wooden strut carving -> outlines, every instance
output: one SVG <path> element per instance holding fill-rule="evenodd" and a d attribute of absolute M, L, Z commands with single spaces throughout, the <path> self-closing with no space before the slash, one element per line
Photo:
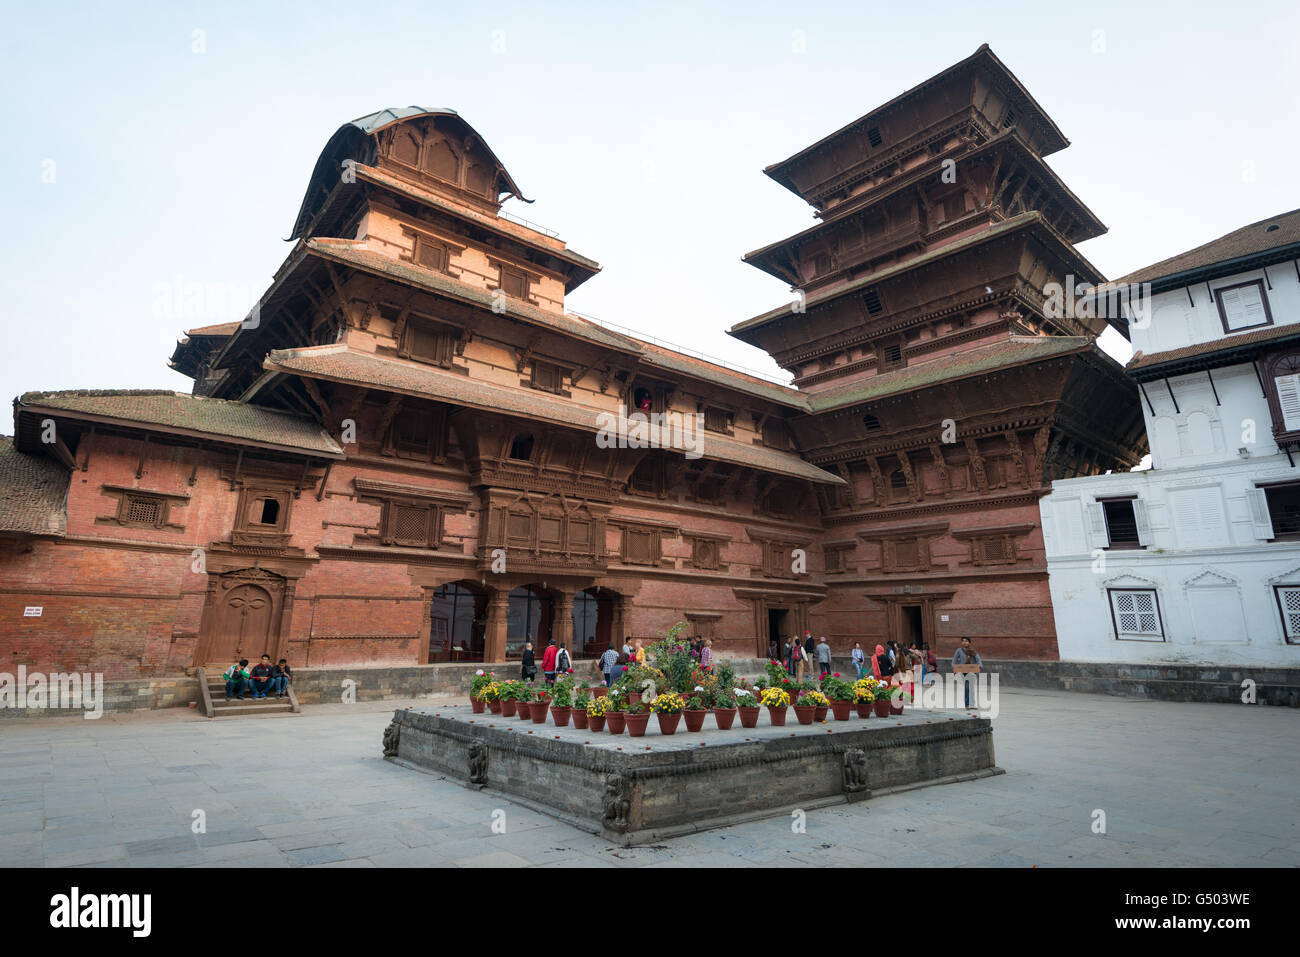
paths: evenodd
<path fill-rule="evenodd" d="M 476 741 L 471 743 L 467 751 L 470 783 L 481 787 L 487 785 L 488 748 L 484 743 Z"/>
<path fill-rule="evenodd" d="M 898 457 L 901 469 L 902 469 L 910 496 L 916 502 L 923 500 L 923 491 L 912 468 L 910 457 L 906 451 L 899 453 Z"/>
<path fill-rule="evenodd" d="M 972 438 L 966 438 L 964 443 L 969 455 L 978 491 L 987 494 L 988 486 L 983 457 L 979 453 L 976 440 Z"/>
<path fill-rule="evenodd" d="M 630 826 L 631 782 L 627 775 L 618 773 L 606 775 L 604 805 L 602 819 L 606 828 L 617 833 L 626 833 Z"/>
<path fill-rule="evenodd" d="M 395 716 L 388 726 L 384 729 L 382 741 L 384 757 L 393 757 L 397 756 L 400 736 L 400 725 Z"/>
<path fill-rule="evenodd" d="M 1023 450 L 1018 433 L 1013 430 L 1004 431 L 1004 436 L 1010 448 L 1011 455 L 1019 475 L 1021 483 L 1028 487 L 1031 483 L 1030 475 L 1026 465 Z"/>
<path fill-rule="evenodd" d="M 930 447 L 930 453 L 936 469 L 936 472 L 940 480 L 942 493 L 946 494 L 951 491 L 951 487 L 947 465 L 940 444 L 932 444 Z"/>

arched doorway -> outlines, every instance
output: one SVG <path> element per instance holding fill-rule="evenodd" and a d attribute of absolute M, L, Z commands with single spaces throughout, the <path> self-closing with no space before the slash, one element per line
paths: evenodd
<path fill-rule="evenodd" d="M 506 648 L 506 658 L 521 658 L 525 641 L 532 641 L 540 663 L 541 651 L 552 636 L 555 611 L 555 600 L 552 591 L 537 585 L 518 586 L 510 592 L 508 598 Z"/>
<path fill-rule="evenodd" d="M 223 669 L 233 661 L 243 657 L 255 662 L 262 654 L 277 656 L 281 614 L 286 591 L 284 579 L 260 569 L 243 569 L 218 576 L 211 576 L 200 628 L 200 650 L 196 658 L 197 663 Z"/>
<path fill-rule="evenodd" d="M 444 661 L 480 661 L 484 659 L 487 600 L 486 592 L 470 582 L 461 581 L 443 584 L 433 591 L 430 611 L 429 662 Z"/>
<path fill-rule="evenodd" d="M 613 628 L 616 594 L 608 589 L 596 587 L 584 590 L 575 595 L 572 611 L 574 650 L 584 657 L 598 657 L 605 651 L 613 637 Z"/>

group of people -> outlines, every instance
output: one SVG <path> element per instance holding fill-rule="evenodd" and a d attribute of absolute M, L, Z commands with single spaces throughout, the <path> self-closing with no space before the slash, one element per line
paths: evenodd
<path fill-rule="evenodd" d="M 789 674 L 797 681 L 802 681 L 805 671 L 809 670 L 813 662 L 817 663 L 820 677 L 824 677 L 832 671 L 832 652 L 824 635 L 815 642 L 809 630 L 802 639 L 794 635 L 785 642 L 783 656 L 785 666 Z M 769 656 L 773 661 L 778 660 L 776 642 L 774 638 L 769 647 Z"/>
<path fill-rule="evenodd" d="M 292 671 L 285 658 L 273 665 L 269 654 L 263 654 L 258 664 L 249 669 L 249 659 L 241 658 L 222 673 L 225 684 L 225 700 L 231 700 L 233 696 L 243 701 L 250 693 L 254 699 L 265 698 L 270 694 L 280 697 L 286 696 L 289 683 L 292 679 Z"/>

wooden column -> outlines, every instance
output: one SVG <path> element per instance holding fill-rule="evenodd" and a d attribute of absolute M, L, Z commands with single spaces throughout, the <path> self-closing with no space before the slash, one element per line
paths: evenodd
<path fill-rule="evenodd" d="M 573 632 L 573 605 L 576 592 L 571 589 L 562 589 L 555 590 L 555 599 L 553 629 L 553 634 L 558 645 L 562 643 L 567 647 L 571 659 L 578 657 L 574 647 Z"/>
<path fill-rule="evenodd" d="M 509 590 L 505 589 L 496 589 L 488 599 L 488 614 L 485 628 L 484 647 L 484 662 L 502 663 L 506 660 L 507 623 Z"/>

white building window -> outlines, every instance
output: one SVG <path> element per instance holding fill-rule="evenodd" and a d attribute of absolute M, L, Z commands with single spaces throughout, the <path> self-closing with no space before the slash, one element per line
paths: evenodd
<path fill-rule="evenodd" d="M 1112 589 L 1108 591 L 1115 634 L 1118 640 L 1144 640 L 1163 641 L 1164 639 L 1156 591 L 1152 589 Z"/>
<path fill-rule="evenodd" d="M 1282 620 L 1284 636 L 1287 644 L 1300 644 L 1300 586 L 1275 586 L 1275 593 Z"/>
<path fill-rule="evenodd" d="M 1110 549 L 1138 549 L 1147 547 L 1150 531 L 1145 506 L 1135 495 L 1098 499 L 1087 506 L 1090 520 L 1090 537 L 1092 546 Z"/>
<path fill-rule="evenodd" d="M 1262 280 L 1255 280 L 1242 284 L 1220 288 L 1214 291 L 1221 320 L 1225 333 L 1271 325 L 1272 321 L 1271 313 Z"/>

